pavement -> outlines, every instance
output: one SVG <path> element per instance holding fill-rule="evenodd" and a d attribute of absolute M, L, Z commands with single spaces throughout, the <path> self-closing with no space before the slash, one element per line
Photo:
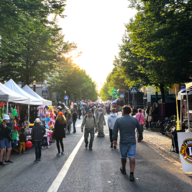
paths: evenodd
<path fill-rule="evenodd" d="M 152 144 L 159 149 L 163 151 L 174 158 L 175 159 L 179 161 L 180 161 L 180 158 L 178 153 L 172 152 L 170 151 L 173 150 L 172 145 L 172 141 L 170 137 L 163 135 L 159 132 L 154 132 L 149 129 L 148 130 L 144 129 L 144 131 L 143 136 L 145 141 L 151 144 Z"/>
<path fill-rule="evenodd" d="M 116 150 L 112 150 L 111 151 L 107 126 L 105 126 L 105 138 L 101 138 L 95 137 L 93 148 L 93 151 L 85 149 L 84 144 L 80 142 L 83 135 L 80 129 L 81 120 L 78 120 L 77 125 L 77 133 L 68 135 L 64 140 L 65 151 L 65 155 L 58 157 L 54 156 L 57 152 L 55 143 L 52 144 L 49 149 L 42 149 L 42 161 L 38 163 L 33 162 L 35 158 L 34 148 L 29 149 L 26 154 L 22 155 L 16 154 L 15 152 L 12 154 L 10 159 L 15 162 L 0 168 L 0 192 L 8 192 L 12 191 L 17 192 L 47 192 L 52 185 L 59 185 L 58 190 L 51 190 L 54 192 L 58 191 L 71 192 L 141 192 L 165 192 L 169 191 L 180 192 L 191 192 L 192 184 L 192 176 L 183 173 L 181 166 L 177 161 L 166 156 L 165 153 L 157 149 L 157 148 L 145 141 L 137 144 L 136 166 L 135 173 L 136 182 L 129 182 L 129 165 L 127 165 L 127 175 L 122 175 L 119 169 L 120 167 L 120 157 L 119 146 Z M 55 180 L 59 175 L 59 180 Z"/>

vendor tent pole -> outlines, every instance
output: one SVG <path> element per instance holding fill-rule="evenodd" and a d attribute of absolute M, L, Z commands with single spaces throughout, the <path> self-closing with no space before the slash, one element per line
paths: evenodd
<path fill-rule="evenodd" d="M 181 94 L 180 105 L 180 130 L 182 130 L 182 120 L 183 122 L 182 115 L 182 102 L 183 96 Z"/>
<path fill-rule="evenodd" d="M 29 127 L 29 122 L 30 110 L 30 105 L 28 105 L 28 129 Z"/>
<path fill-rule="evenodd" d="M 7 109 L 7 115 L 8 113 L 8 108 L 9 102 L 7 102 L 7 107 L 6 105 Z"/>
<path fill-rule="evenodd" d="M 186 95 L 187 101 L 187 105 L 188 119 L 188 131 L 190 131 L 190 118 L 189 111 L 189 107 L 188 94 L 187 89 L 186 91 Z"/>

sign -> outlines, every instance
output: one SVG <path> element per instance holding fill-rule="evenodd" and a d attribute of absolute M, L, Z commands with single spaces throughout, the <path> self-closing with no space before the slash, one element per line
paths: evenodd
<path fill-rule="evenodd" d="M 48 90 L 42 90 L 42 96 L 44 97 L 48 97 Z"/>
<path fill-rule="evenodd" d="M 68 100 L 70 98 L 68 96 L 64 96 L 64 100 Z"/>
<path fill-rule="evenodd" d="M 182 166 L 184 172 L 192 172 L 192 132 L 179 132 L 177 133 L 178 137 L 178 141 L 179 149 L 180 158 Z"/>
<path fill-rule="evenodd" d="M 137 87 L 132 87 L 131 89 L 131 93 L 134 94 L 138 93 L 137 92 Z"/>
<path fill-rule="evenodd" d="M 120 98 L 124 98 L 124 94 L 120 94 Z"/>

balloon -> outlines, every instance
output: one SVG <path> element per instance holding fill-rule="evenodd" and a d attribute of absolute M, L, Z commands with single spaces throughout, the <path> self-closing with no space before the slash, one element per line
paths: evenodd
<path fill-rule="evenodd" d="M 29 148 L 33 147 L 32 146 L 32 142 L 28 141 L 26 143 L 26 147 Z"/>

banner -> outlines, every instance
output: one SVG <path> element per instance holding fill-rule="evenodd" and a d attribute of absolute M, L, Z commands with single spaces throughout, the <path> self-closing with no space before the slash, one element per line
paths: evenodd
<path fill-rule="evenodd" d="M 180 158 L 182 166 L 184 172 L 192 172 L 192 132 L 179 132 L 177 133 L 178 137 L 178 141 L 179 149 Z"/>

